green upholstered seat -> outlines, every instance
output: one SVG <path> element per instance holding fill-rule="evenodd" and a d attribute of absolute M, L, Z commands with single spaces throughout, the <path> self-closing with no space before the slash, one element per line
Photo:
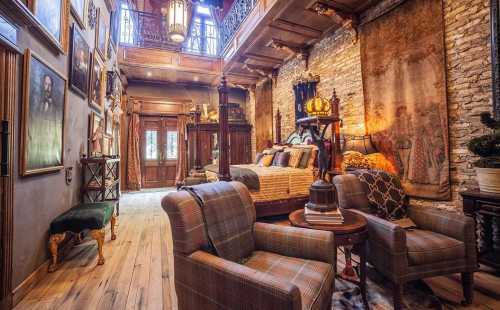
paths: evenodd
<path fill-rule="evenodd" d="M 104 228 L 113 215 L 115 203 L 113 202 L 99 202 L 95 203 L 82 204 L 69 210 L 62 214 L 52 221 L 50 228 L 50 234 L 58 234 L 69 231 L 77 233 L 87 229 L 91 230 Z"/>

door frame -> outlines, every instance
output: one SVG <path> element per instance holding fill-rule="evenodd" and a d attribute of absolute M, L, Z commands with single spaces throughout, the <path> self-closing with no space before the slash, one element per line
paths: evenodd
<path fill-rule="evenodd" d="M 0 200 L 0 262 L 0 310 L 11 309 L 13 305 L 12 274 L 13 248 L 13 206 L 14 176 L 13 169 L 15 128 L 14 125 L 18 91 L 17 87 L 18 83 L 18 51 L 13 49 L 10 44 L 4 44 L 0 38 L 0 57 L 4 58 L 0 62 L 0 98 L 0 120 L 7 121 L 6 144 L 7 145 L 5 163 L 6 163 L 5 170 L 0 177 L 0 191 L 2 194 Z"/>
<path fill-rule="evenodd" d="M 175 162 L 176 172 L 179 159 L 173 160 L 168 160 L 163 158 L 164 146 L 164 137 L 163 135 L 169 131 L 168 128 L 173 128 L 169 126 L 164 126 L 167 119 L 175 120 L 177 124 L 178 115 L 167 114 L 151 113 L 140 113 L 140 148 L 139 152 L 140 154 L 141 176 L 141 188 L 153 188 L 146 185 L 144 181 L 144 174 L 146 170 L 145 149 L 145 141 L 144 132 L 145 134 L 144 121 L 147 119 L 153 119 L 160 122 L 161 124 L 158 130 L 158 147 L 161 152 L 159 162 L 162 163 L 157 166 L 167 169 L 168 164 Z M 176 185 L 174 180 L 173 184 L 166 184 L 167 179 L 161 181 L 158 187 L 168 187 Z M 167 170 L 162 172 L 167 173 Z M 175 130 L 177 131 L 177 127 Z"/>

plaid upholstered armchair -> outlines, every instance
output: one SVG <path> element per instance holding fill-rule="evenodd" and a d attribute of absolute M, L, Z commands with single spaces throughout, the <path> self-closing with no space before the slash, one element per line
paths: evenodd
<path fill-rule="evenodd" d="M 163 199 L 162 204 L 170 219 L 172 229 L 174 249 L 175 286 L 178 299 L 179 309 L 330 309 L 335 277 L 336 254 L 333 234 L 328 232 L 303 229 L 255 222 L 255 209 L 247 188 L 243 184 L 236 182 L 218 182 L 201 185 L 171 193 Z M 217 214 L 217 209 L 224 210 L 223 214 Z"/>
<path fill-rule="evenodd" d="M 421 207 L 409 206 L 407 210 L 408 216 L 416 225 L 416 229 L 405 230 L 401 226 L 388 221 L 374 215 L 367 196 L 367 189 L 353 173 L 334 177 L 334 183 L 337 189 L 340 207 L 353 210 L 365 216 L 368 222 L 369 236 L 369 242 L 368 259 L 376 268 L 380 272 L 392 281 L 393 287 L 394 309 L 402 309 L 402 289 L 405 282 L 418 279 L 461 272 L 465 305 L 472 303 L 473 291 L 473 273 L 477 268 L 474 222 L 471 218 L 450 212 Z"/>

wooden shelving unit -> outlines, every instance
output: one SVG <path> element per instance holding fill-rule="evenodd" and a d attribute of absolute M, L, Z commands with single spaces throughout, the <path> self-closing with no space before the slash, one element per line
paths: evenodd
<path fill-rule="evenodd" d="M 82 202 L 116 201 L 116 205 L 117 215 L 119 215 L 120 183 L 120 158 L 104 157 L 95 157 L 91 158 L 81 158 L 82 170 Z"/>

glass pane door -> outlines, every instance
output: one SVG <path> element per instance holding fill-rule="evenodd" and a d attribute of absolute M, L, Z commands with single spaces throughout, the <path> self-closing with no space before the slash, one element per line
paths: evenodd
<path fill-rule="evenodd" d="M 165 149 L 166 159 L 169 160 L 177 160 L 178 156 L 178 132 L 176 131 L 167 131 L 166 138 Z"/>
<path fill-rule="evenodd" d="M 156 130 L 146 130 L 145 135 L 146 148 L 145 159 L 148 160 L 158 160 L 159 156 L 158 147 L 158 131 Z"/>

